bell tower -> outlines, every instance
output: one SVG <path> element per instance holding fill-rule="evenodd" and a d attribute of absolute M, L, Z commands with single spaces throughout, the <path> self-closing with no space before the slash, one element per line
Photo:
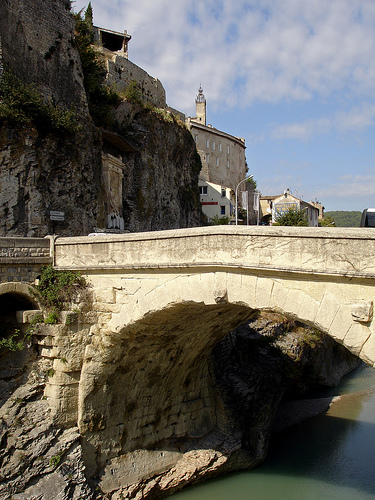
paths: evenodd
<path fill-rule="evenodd" d="M 195 101 L 196 103 L 196 122 L 206 125 L 206 101 L 201 84 L 198 90 L 198 94 Z"/>

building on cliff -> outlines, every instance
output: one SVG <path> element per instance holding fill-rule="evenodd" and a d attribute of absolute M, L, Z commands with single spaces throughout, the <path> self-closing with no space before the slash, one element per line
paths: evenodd
<path fill-rule="evenodd" d="M 142 98 L 145 103 L 149 103 L 159 108 L 166 108 L 166 92 L 160 80 L 151 76 L 144 70 L 132 62 L 128 58 L 128 45 L 131 37 L 125 29 L 124 33 L 117 32 L 94 26 L 94 39 L 95 43 L 94 47 L 100 54 L 104 61 L 106 72 L 106 83 L 121 93 L 132 81 L 137 82 Z"/>
<path fill-rule="evenodd" d="M 133 63 L 128 58 L 128 47 L 131 37 L 126 30 L 122 33 L 112 31 L 94 26 L 95 49 L 103 56 L 106 69 L 106 83 L 121 92 L 133 81 L 137 82 L 143 101 L 159 108 L 167 109 L 179 118 L 185 121 L 195 141 L 197 149 L 202 161 L 202 169 L 199 176 L 202 210 L 209 219 L 222 216 L 233 217 L 235 202 L 234 198 L 236 187 L 246 176 L 245 140 L 215 129 L 210 125 L 206 125 L 206 99 L 200 87 L 196 101 L 196 117 L 186 117 L 182 113 L 167 106 L 165 90 L 161 82 Z M 122 228 L 123 223 L 120 219 L 118 229 Z M 107 181 L 107 193 L 111 190 Z M 108 164 L 108 157 L 102 163 Z M 111 176 L 117 173 L 111 170 Z M 240 205 L 242 199 L 240 195 Z"/>
<path fill-rule="evenodd" d="M 210 220 L 216 215 L 220 217 L 224 215 L 230 217 L 234 215 L 232 204 L 235 203 L 235 193 L 237 185 L 246 177 L 247 167 L 245 152 L 245 139 L 230 135 L 206 124 L 206 99 L 203 90 L 200 86 L 196 100 L 196 116 L 187 118 L 186 123 L 195 141 L 197 149 L 202 161 L 202 168 L 199 178 L 202 210 Z M 245 187 L 243 183 L 240 190 L 241 192 Z M 240 195 L 239 201 L 240 205 L 242 198 Z M 210 192 L 215 196 L 209 196 Z"/>

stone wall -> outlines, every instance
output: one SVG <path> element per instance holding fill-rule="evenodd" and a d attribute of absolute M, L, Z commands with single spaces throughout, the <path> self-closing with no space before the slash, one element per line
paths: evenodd
<path fill-rule="evenodd" d="M 74 45 L 73 34 L 74 27 L 70 9 L 70 2 L 66 0 L 35 1 L 31 0 L 9 0 L 0 4 L 0 29 L 3 55 L 3 62 L 5 69 L 9 69 L 19 78 L 26 83 L 34 84 L 42 94 L 56 104 L 66 107 L 75 106 L 78 110 L 87 108 L 86 97 L 83 87 L 83 78 L 79 53 Z"/>
<path fill-rule="evenodd" d="M 41 268 L 51 262 L 50 251 L 50 239 L 28 238 L 0 238 L 0 283 L 13 282 L 25 282 L 32 283 L 41 272 Z"/>
<path fill-rule="evenodd" d="M 106 83 L 111 87 L 120 92 L 124 91 L 130 83 L 134 81 L 138 84 L 138 88 L 142 96 L 143 101 L 159 108 L 166 108 L 166 92 L 160 80 L 151 76 L 144 70 L 126 58 L 103 48 L 97 49 L 104 59 L 107 73 L 106 78 Z"/>

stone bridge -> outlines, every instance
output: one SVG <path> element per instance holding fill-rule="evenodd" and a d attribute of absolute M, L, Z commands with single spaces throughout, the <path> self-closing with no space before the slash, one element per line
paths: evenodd
<path fill-rule="evenodd" d="M 107 463 L 101 487 L 108 492 L 114 483 L 129 486 L 146 477 L 153 477 L 155 469 L 168 470 L 176 465 L 185 451 L 182 443 L 188 439 L 203 440 L 208 436 L 228 435 L 231 422 L 212 381 L 213 373 L 210 357 L 212 349 L 230 330 L 249 319 L 256 310 L 273 311 L 287 315 L 326 333 L 370 365 L 375 364 L 375 334 L 373 321 L 373 303 L 375 291 L 375 231 L 365 229 L 218 226 L 214 227 L 120 235 L 51 239 L 51 258 L 56 269 L 81 271 L 91 283 L 90 300 L 81 314 L 66 316 L 65 325 L 45 325 L 48 335 L 40 340 L 41 354 L 53 362 L 54 375 L 49 378 L 46 392 L 56 424 L 64 426 L 78 425 L 83 441 L 86 462 L 89 474 L 94 475 Z M 229 444 L 217 446 L 201 442 L 197 447 L 201 450 L 225 448 Z M 254 436 L 253 450 L 259 446 L 259 436 Z M 209 464 L 213 456 L 206 457 Z"/>
<path fill-rule="evenodd" d="M 235 321 L 246 321 L 249 311 L 262 310 L 279 312 L 322 330 L 370 365 L 375 363 L 375 331 L 372 321 L 375 290 L 375 231 L 359 229 L 341 229 L 274 227 L 219 226 L 215 227 L 109 236 L 57 238 L 54 248 L 54 266 L 59 269 L 78 270 L 88 277 L 92 285 L 94 301 L 93 306 L 108 331 L 121 336 L 125 330 L 143 322 L 152 315 L 156 319 L 175 308 L 178 316 L 186 309 L 199 309 L 204 313 L 198 323 L 203 327 L 205 323 L 204 316 L 208 311 L 231 310 L 239 316 Z"/>

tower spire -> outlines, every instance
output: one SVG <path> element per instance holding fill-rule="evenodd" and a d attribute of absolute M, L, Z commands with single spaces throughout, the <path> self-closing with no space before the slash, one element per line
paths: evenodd
<path fill-rule="evenodd" d="M 195 101 L 196 103 L 196 120 L 204 125 L 206 125 L 206 99 L 203 93 L 203 90 L 201 84 L 200 85 L 198 90 L 198 94 Z"/>

